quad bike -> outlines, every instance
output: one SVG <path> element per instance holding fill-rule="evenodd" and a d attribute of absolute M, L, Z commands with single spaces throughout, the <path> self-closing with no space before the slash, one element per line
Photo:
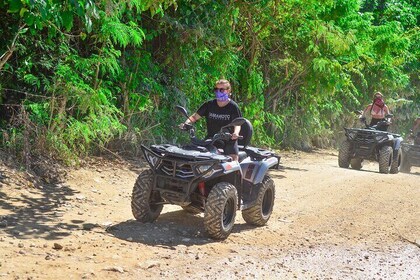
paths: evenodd
<path fill-rule="evenodd" d="M 348 168 L 350 166 L 354 169 L 360 170 L 363 166 L 363 160 L 371 160 L 379 162 L 379 172 L 387 174 L 389 173 L 394 174 L 398 173 L 400 169 L 402 155 L 401 146 L 402 138 L 400 135 L 392 133 L 386 131 L 391 122 L 390 121 L 392 115 L 388 114 L 385 119 L 372 126 L 369 126 L 364 118 L 360 118 L 366 128 L 345 128 L 345 134 L 347 138 L 340 146 L 338 157 L 338 163 L 340 168 Z"/>
<path fill-rule="evenodd" d="M 196 138 L 194 127 L 186 124 L 182 130 L 189 132 L 191 143 L 181 147 L 170 144 L 151 145 L 149 148 L 143 145 L 141 146 L 144 156 L 150 167 L 139 175 L 133 189 L 131 206 L 134 217 L 139 221 L 144 223 L 156 221 L 161 212 L 164 204 L 175 204 L 192 213 L 204 213 L 204 227 L 209 236 L 215 239 L 226 239 L 233 229 L 237 210 L 241 210 L 244 219 L 249 225 L 262 226 L 268 222 L 273 209 L 275 194 L 275 184 L 268 174 L 269 169 L 278 168 L 280 157 L 270 151 L 248 146 L 253 132 L 252 124 L 244 118 L 236 118 L 229 125 L 224 127 L 210 139 L 202 140 Z M 214 144 L 217 141 L 227 141 L 232 137 L 228 129 L 234 126 L 241 126 L 238 161 L 233 161 L 231 157 L 221 154 Z M 176 106 L 177 110 L 188 118 L 188 113 L 182 106 Z"/>
<path fill-rule="evenodd" d="M 419 166 L 420 168 L 420 132 L 418 132 L 417 135 L 411 134 L 409 137 L 413 139 L 413 143 L 402 143 L 402 155 L 401 172 L 408 173 L 411 171 L 411 167 L 414 166 Z"/>

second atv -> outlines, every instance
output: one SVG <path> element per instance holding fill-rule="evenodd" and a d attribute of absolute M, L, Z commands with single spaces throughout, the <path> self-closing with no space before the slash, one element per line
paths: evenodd
<path fill-rule="evenodd" d="M 274 182 L 267 173 L 272 168 L 278 168 L 280 157 L 270 151 L 248 146 L 253 132 L 252 126 L 249 121 L 243 118 L 237 118 L 210 139 L 204 140 L 196 139 L 193 125 L 186 125 L 184 130 L 189 132 L 191 143 L 180 147 L 170 144 L 152 145 L 148 147 L 142 145 L 143 154 L 150 167 L 139 175 L 133 189 L 131 206 L 134 217 L 141 222 L 154 222 L 160 214 L 164 204 L 174 204 L 180 206 L 189 212 L 196 213 L 204 212 L 204 227 L 209 236 L 216 239 L 226 239 L 233 229 L 237 210 L 241 210 L 243 218 L 247 223 L 261 227 L 267 223 L 273 210 L 275 194 L 275 187 Z M 213 145 L 216 141 L 228 141 L 231 137 L 229 128 L 241 125 L 239 161 L 233 161 L 231 157 L 219 153 L 218 149 Z M 188 118 L 188 113 L 184 108 L 177 106 L 178 110 Z"/>
<path fill-rule="evenodd" d="M 371 126 L 367 125 L 366 120 L 361 119 L 365 123 L 365 128 L 345 128 L 345 134 L 347 139 L 342 143 L 339 150 L 338 159 L 339 167 L 346 168 L 350 166 L 354 169 L 360 170 L 363 166 L 363 160 L 371 160 L 379 162 L 379 172 L 386 174 L 390 173 L 395 174 L 399 172 L 402 158 L 401 143 L 403 139 L 399 134 L 390 133 L 386 131 L 388 126 L 390 125 L 391 114 L 386 116 L 385 120 L 380 121 L 377 125 Z"/>

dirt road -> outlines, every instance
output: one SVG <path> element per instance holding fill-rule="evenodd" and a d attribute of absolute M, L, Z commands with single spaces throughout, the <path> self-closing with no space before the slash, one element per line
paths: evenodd
<path fill-rule="evenodd" d="M 106 162 L 70 172 L 68 180 L 59 185 L 33 184 L 20 173 L 0 164 L 0 279 L 187 279 L 420 279 L 420 168 L 413 168 L 412 174 L 379 175 L 377 164 L 369 163 L 360 171 L 338 168 L 336 151 L 318 151 L 313 153 L 282 153 L 281 170 L 271 172 L 276 184 L 276 199 L 274 212 L 267 226 L 259 228 L 247 226 L 238 212 L 234 231 L 226 241 L 210 240 L 203 231 L 202 218 L 185 213 L 180 207 L 166 206 L 155 224 L 141 224 L 133 220 L 130 207 L 131 190 L 139 170 L 131 164 Z"/>

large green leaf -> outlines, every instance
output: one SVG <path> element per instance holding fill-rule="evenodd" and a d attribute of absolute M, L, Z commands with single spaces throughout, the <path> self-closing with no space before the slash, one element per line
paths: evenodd
<path fill-rule="evenodd" d="M 20 1 L 22 0 L 8 0 L 9 4 L 9 8 L 8 11 L 10 13 L 16 13 L 20 11 L 23 6 L 22 2 Z"/>
<path fill-rule="evenodd" d="M 73 25 L 73 12 L 69 11 L 65 11 L 61 13 L 61 17 L 63 22 L 63 25 L 67 31 L 70 31 L 72 29 Z"/>

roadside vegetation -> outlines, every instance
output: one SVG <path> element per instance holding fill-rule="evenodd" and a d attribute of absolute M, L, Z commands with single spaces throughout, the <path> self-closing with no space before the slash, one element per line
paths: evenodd
<path fill-rule="evenodd" d="M 184 136 L 174 128 L 181 120 L 173 109 L 178 103 L 194 111 L 203 101 L 213 97 L 212 87 L 218 78 L 227 78 L 232 82 L 234 97 L 246 118 L 250 119 L 256 129 L 252 144 L 276 148 L 294 147 L 298 149 L 333 146 L 344 125 L 353 124 L 355 117 L 353 111 L 362 109 L 370 102 L 374 91 L 381 91 L 395 116 L 394 125 L 399 132 L 407 133 L 414 117 L 420 114 L 419 76 L 420 72 L 420 2 L 413 0 L 328 0 L 324 1 L 308 0 L 217 1 L 205 0 L 70 0 L 58 1 L 0 0 L 0 149 L 28 163 L 31 157 L 39 155 L 61 160 L 68 164 L 77 164 L 79 158 L 100 152 L 137 154 L 142 142 L 181 141 Z"/>

